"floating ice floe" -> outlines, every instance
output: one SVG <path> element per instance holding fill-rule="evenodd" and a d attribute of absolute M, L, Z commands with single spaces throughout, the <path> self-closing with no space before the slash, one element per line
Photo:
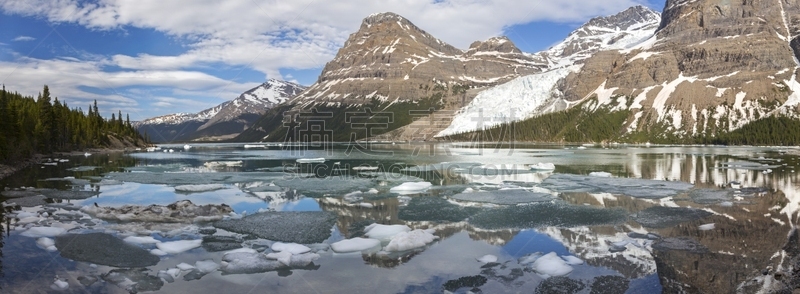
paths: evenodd
<path fill-rule="evenodd" d="M 177 268 L 183 271 L 189 271 L 195 269 L 195 267 L 189 264 L 185 263 L 178 263 L 180 264 L 176 265 Z"/>
<path fill-rule="evenodd" d="M 222 184 L 201 184 L 199 185 L 184 185 L 176 186 L 174 187 L 175 191 L 180 192 L 205 192 L 218 190 L 223 189 L 226 187 Z"/>
<path fill-rule="evenodd" d="M 58 250 L 55 246 L 55 242 L 53 239 L 45 237 L 40 237 L 42 238 L 37 239 L 36 243 L 38 247 L 44 249 L 49 252 L 54 252 Z"/>
<path fill-rule="evenodd" d="M 327 160 L 324 158 L 300 158 L 295 160 L 298 163 L 323 163 Z"/>
<path fill-rule="evenodd" d="M 67 231 L 65 229 L 57 227 L 32 227 L 25 231 L 20 234 L 20 235 L 28 237 L 36 238 L 45 237 L 53 237 L 61 235 L 66 234 Z"/>
<path fill-rule="evenodd" d="M 278 252 L 287 252 L 291 254 L 299 254 L 306 253 L 312 250 L 307 246 L 295 243 L 291 243 L 275 242 L 271 247 L 272 250 Z"/>
<path fill-rule="evenodd" d="M 57 291 L 63 291 L 68 289 L 69 288 L 69 284 L 67 281 L 56 278 L 54 282 L 51 286 L 50 288 Z"/>
<path fill-rule="evenodd" d="M 210 161 L 212 162 L 208 162 L 204 163 L 204 166 L 208 168 L 212 168 L 231 167 L 238 167 L 243 165 L 243 161 Z"/>
<path fill-rule="evenodd" d="M 458 169 L 463 170 L 467 170 L 472 167 L 481 166 L 481 163 L 467 162 L 443 162 L 441 163 L 422 166 L 418 166 L 408 167 L 401 171 L 413 173 L 426 172 L 443 172 L 452 171 Z"/>
<path fill-rule="evenodd" d="M 534 171 L 550 171 L 555 170 L 555 165 L 552 163 L 540 163 L 542 162 L 535 164 L 530 166 L 530 169 Z"/>
<path fill-rule="evenodd" d="M 133 205 L 126 205 L 119 208 L 91 206 L 84 206 L 81 211 L 101 219 L 123 221 L 139 221 L 162 222 L 206 222 L 220 220 L 234 211 L 231 207 L 225 204 L 216 205 L 212 204 L 204 205 L 196 205 L 188 200 L 181 200 L 166 206 L 156 205 L 145 206 Z"/>
<path fill-rule="evenodd" d="M 420 193 L 425 191 L 433 185 L 429 182 L 407 182 L 392 188 L 391 187 L 390 192 L 394 193 L 403 194 L 415 194 Z"/>
<path fill-rule="evenodd" d="M 357 166 L 352 168 L 353 171 L 377 171 L 379 168 L 380 167 L 364 166 Z"/>
<path fill-rule="evenodd" d="M 364 235 L 369 237 L 375 239 L 383 241 L 388 241 L 398 234 L 411 231 L 411 228 L 405 225 L 384 225 L 374 223 L 364 228 Z"/>
<path fill-rule="evenodd" d="M 96 169 L 97 169 L 101 168 L 97 166 L 77 166 L 79 167 L 75 167 L 67 169 L 69 171 L 77 172 L 81 172 L 92 171 Z"/>
<path fill-rule="evenodd" d="M 639 198 L 658 199 L 671 196 L 675 196 L 692 188 L 694 186 L 690 183 L 675 181 L 664 181 L 628 178 L 614 178 L 567 174 L 555 174 L 541 182 L 540 187 L 553 191 L 562 192 L 576 192 L 621 194 Z"/>
<path fill-rule="evenodd" d="M 156 244 L 162 242 L 150 236 L 130 236 L 125 238 L 124 237 L 123 241 L 133 244 Z"/>
<path fill-rule="evenodd" d="M 623 222 L 627 219 L 626 213 L 620 209 L 608 209 L 585 206 L 572 205 L 561 202 L 545 202 L 525 205 L 507 206 L 497 208 L 483 209 L 469 218 L 468 222 L 479 228 L 488 229 L 520 229 L 550 227 L 574 227 L 592 225 L 615 224 Z"/>
<path fill-rule="evenodd" d="M 598 177 L 610 178 L 614 176 L 610 173 L 606 172 L 591 172 L 590 171 L 589 176 Z"/>
<path fill-rule="evenodd" d="M 380 249 L 381 242 L 377 239 L 365 238 L 355 237 L 357 238 L 348 239 L 337 242 L 331 244 L 331 248 L 334 252 L 341 253 L 348 253 L 353 252 L 366 251 L 372 249 Z"/>
<path fill-rule="evenodd" d="M 202 239 L 198 239 L 196 240 L 183 240 L 167 242 L 156 243 L 156 247 L 161 250 L 169 254 L 176 254 L 184 252 L 202 246 Z"/>
<path fill-rule="evenodd" d="M 386 251 L 406 251 L 423 247 L 437 239 L 439 237 L 432 234 L 436 231 L 432 229 L 424 230 L 417 229 L 409 232 L 401 232 L 392 237 L 390 242 L 385 248 Z"/>
<path fill-rule="evenodd" d="M 568 256 L 561 256 L 562 259 L 569 265 L 579 265 L 584 263 L 584 261 L 574 256 L 570 256 L 572 255 Z"/>
<path fill-rule="evenodd" d="M 644 227 L 657 228 L 662 228 L 674 226 L 679 224 L 685 222 L 701 219 L 713 214 L 703 210 L 679 207 L 672 207 L 654 206 L 638 212 L 633 215 L 632 218 Z"/>
<path fill-rule="evenodd" d="M 502 189 L 500 190 L 492 191 L 470 192 L 457 194 L 449 197 L 455 200 L 471 202 L 488 203 L 503 205 L 514 205 L 523 203 L 542 202 L 551 201 L 555 198 L 551 194 L 543 193 L 536 193 L 521 189 Z"/>
<path fill-rule="evenodd" d="M 540 257 L 530 265 L 531 269 L 544 278 L 547 278 L 555 276 L 563 276 L 567 275 L 573 271 L 573 268 L 564 260 L 558 256 L 555 252 L 551 252 Z"/>
<path fill-rule="evenodd" d="M 498 261 L 498 257 L 494 255 L 485 255 L 481 257 L 476 260 L 478 261 L 485 264 L 492 263 L 494 263 Z"/>

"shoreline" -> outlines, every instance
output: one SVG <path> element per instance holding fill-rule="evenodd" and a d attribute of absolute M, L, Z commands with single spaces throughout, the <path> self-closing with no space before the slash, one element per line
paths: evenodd
<path fill-rule="evenodd" d="M 21 170 L 37 164 L 41 163 L 44 158 L 66 156 L 81 156 L 88 152 L 92 154 L 107 154 L 116 153 L 135 152 L 137 147 L 127 147 L 119 149 L 103 148 L 92 148 L 81 151 L 60 152 L 56 152 L 46 155 L 40 154 L 36 154 L 29 158 L 20 161 L 14 164 L 0 164 L 0 181 L 20 171 Z"/>

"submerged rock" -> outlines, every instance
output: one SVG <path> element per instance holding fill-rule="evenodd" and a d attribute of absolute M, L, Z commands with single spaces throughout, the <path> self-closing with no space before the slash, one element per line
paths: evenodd
<path fill-rule="evenodd" d="M 275 241 L 301 243 L 301 244 L 318 243 L 323 241 L 330 237 L 332 228 L 336 221 L 337 215 L 332 212 L 302 212 L 284 211 L 282 212 L 266 212 L 249 215 L 244 218 L 220 221 L 213 224 L 215 227 L 233 232 L 252 235 L 256 237 Z"/>
<path fill-rule="evenodd" d="M 521 189 L 505 189 L 507 190 L 487 191 L 466 193 L 462 193 L 449 197 L 455 200 L 462 201 L 488 203 L 503 205 L 513 205 L 526 203 L 551 201 L 554 199 L 551 194 L 543 193 L 536 193 Z"/>
<path fill-rule="evenodd" d="M 585 285 L 581 281 L 575 280 L 565 277 L 552 277 L 548 278 L 538 285 L 534 293 L 540 294 L 561 293 L 576 293 L 584 289 Z"/>
<path fill-rule="evenodd" d="M 225 204 L 216 205 L 212 204 L 202 205 L 196 205 L 188 200 L 181 200 L 166 206 L 156 205 L 145 206 L 135 205 L 126 205 L 118 208 L 110 207 L 86 206 L 81 209 L 81 211 L 101 219 L 107 220 L 126 221 L 159 222 L 187 222 L 216 221 L 233 212 L 232 208 Z"/>
<path fill-rule="evenodd" d="M 559 227 L 570 227 L 622 223 L 628 218 L 622 209 L 606 209 L 584 206 L 579 206 L 562 203 L 538 203 L 529 205 L 514 206 L 484 210 L 470 218 L 469 222 L 478 227 L 485 229 L 518 229 L 548 227 L 552 226 Z"/>
<path fill-rule="evenodd" d="M 103 280 L 116 285 L 124 289 L 130 293 L 136 293 L 148 291 L 158 291 L 163 287 L 164 283 L 159 277 L 153 275 L 149 275 L 149 270 L 145 268 L 134 268 L 132 269 L 115 269 L 101 276 Z"/>
<path fill-rule="evenodd" d="M 58 249 L 62 257 L 75 260 L 97 264 L 118 267 L 143 267 L 155 265 L 161 260 L 158 257 L 151 254 L 146 250 L 136 246 L 127 243 L 120 239 L 108 234 L 102 233 L 91 233 L 89 234 L 74 234 L 58 236 L 55 239 L 55 245 Z"/>
<path fill-rule="evenodd" d="M 591 286 L 590 294 L 608 294 L 625 293 L 629 287 L 630 281 L 624 277 L 620 276 L 600 276 L 595 278 Z"/>
<path fill-rule="evenodd" d="M 209 252 L 213 252 L 226 251 L 235 249 L 242 248 L 242 242 L 244 241 L 239 238 L 232 236 L 204 236 L 202 242 L 202 246 L 205 250 Z"/>
<path fill-rule="evenodd" d="M 448 291 L 453 292 L 461 288 L 476 288 L 484 285 L 488 280 L 485 276 L 477 275 L 475 276 L 467 276 L 452 280 L 449 280 L 443 284 L 444 290 Z"/>
<path fill-rule="evenodd" d="M 672 207 L 654 206 L 641 211 L 633 215 L 632 218 L 643 226 L 653 228 L 662 228 L 674 226 L 679 224 L 685 222 L 701 219 L 711 215 L 711 213 L 703 210 L 679 207 Z"/>

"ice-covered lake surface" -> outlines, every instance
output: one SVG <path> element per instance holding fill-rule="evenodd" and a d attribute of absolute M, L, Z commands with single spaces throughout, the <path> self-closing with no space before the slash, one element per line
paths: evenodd
<path fill-rule="evenodd" d="M 168 145 L 176 152 L 148 152 L 56 158 L 0 181 L 3 201 L 0 293 L 76 292 L 105 293 L 163 292 L 238 293 L 470 293 L 660 293 L 675 282 L 702 289 L 730 290 L 767 269 L 787 268 L 789 258 L 783 247 L 796 223 L 800 202 L 798 149 L 763 147 L 719 147 L 581 146 L 426 144 L 380 144 L 365 146 L 334 145 L 329 151 L 299 146 L 267 146 L 247 149 L 243 144 L 194 144 L 190 150 Z M 553 170 L 535 167 L 552 164 Z"/>

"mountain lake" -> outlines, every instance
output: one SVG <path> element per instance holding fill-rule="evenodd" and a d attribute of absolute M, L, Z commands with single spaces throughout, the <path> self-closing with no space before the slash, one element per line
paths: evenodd
<path fill-rule="evenodd" d="M 160 150 L 51 158 L 0 181 L 3 201 L 0 293 L 135 293 L 139 292 L 198 293 L 652 293 L 669 292 L 675 283 L 709 294 L 773 287 L 798 251 L 786 246 L 800 210 L 800 185 L 797 172 L 800 149 L 775 147 L 655 146 L 634 145 L 426 144 L 402 143 L 314 146 L 254 143 L 222 144 L 160 145 Z"/>

